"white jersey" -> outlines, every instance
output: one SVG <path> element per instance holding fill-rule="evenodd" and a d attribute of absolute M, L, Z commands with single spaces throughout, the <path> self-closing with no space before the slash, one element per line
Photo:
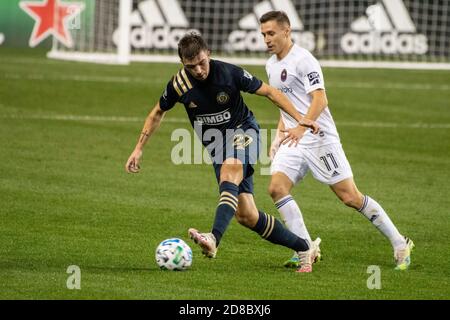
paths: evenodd
<path fill-rule="evenodd" d="M 321 68 L 318 62 L 310 52 L 294 44 L 287 56 L 280 61 L 275 54 L 266 62 L 266 70 L 269 80 L 270 85 L 283 92 L 290 100 L 302 115 L 306 115 L 313 97 L 308 94 L 317 89 L 325 89 L 323 76 Z M 316 121 L 320 127 L 320 132 L 317 134 L 313 134 L 308 130 L 300 141 L 299 145 L 306 147 L 316 147 L 332 143 L 340 143 L 339 136 L 332 116 L 327 106 L 322 112 Z M 284 111 L 281 111 L 281 115 L 286 128 L 292 128 L 298 125 L 296 121 Z"/>

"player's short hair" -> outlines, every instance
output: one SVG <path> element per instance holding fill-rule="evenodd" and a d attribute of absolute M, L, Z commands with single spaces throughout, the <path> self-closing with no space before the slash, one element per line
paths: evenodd
<path fill-rule="evenodd" d="M 180 40 L 178 44 L 178 54 L 181 60 L 185 59 L 190 60 L 196 57 L 203 50 L 207 51 L 211 51 L 205 41 L 200 34 L 193 32 L 189 32 L 183 36 Z"/>
<path fill-rule="evenodd" d="M 290 22 L 289 18 L 285 12 L 283 11 L 269 11 L 260 17 L 260 20 L 259 20 L 261 24 L 270 21 L 276 21 L 279 25 L 283 25 L 286 24 L 289 26 L 291 25 Z"/>

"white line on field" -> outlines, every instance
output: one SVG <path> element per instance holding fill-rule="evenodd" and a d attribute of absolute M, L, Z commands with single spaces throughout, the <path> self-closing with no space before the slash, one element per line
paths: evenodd
<path fill-rule="evenodd" d="M 417 84 L 397 83 L 386 83 L 378 84 L 362 82 L 347 83 L 345 82 L 341 83 L 337 82 L 335 83 L 330 83 L 326 84 L 327 87 L 338 88 L 345 88 L 368 89 L 387 89 L 410 90 L 431 90 L 450 91 L 450 85 L 439 85 L 421 84 L 415 83 Z"/>
<path fill-rule="evenodd" d="M 100 76 L 78 75 L 55 75 L 33 74 L 17 74 L 7 73 L 2 75 L 4 79 L 24 80 L 47 81 L 68 81 L 91 82 L 116 83 L 127 83 L 144 84 L 146 85 L 158 83 L 166 83 L 169 79 L 167 81 L 147 78 L 137 77 L 113 76 Z M 422 83 L 376 83 L 378 84 L 367 82 L 328 82 L 326 87 L 333 88 L 346 88 L 369 89 L 386 89 L 409 90 L 431 90 L 450 91 L 450 85 L 440 84 L 433 85 Z"/>
<path fill-rule="evenodd" d="M 0 119 L 36 120 L 76 121 L 119 122 L 139 122 L 143 123 L 146 117 L 105 116 L 79 115 L 10 115 L 4 114 L 0 115 Z M 352 127 L 375 128 L 400 128 L 433 129 L 450 129 L 450 123 L 407 123 L 359 122 L 338 122 L 335 124 L 339 127 Z M 176 123 L 189 123 L 188 118 L 165 117 L 163 122 Z M 276 125 L 278 121 L 272 120 L 259 120 L 258 123 L 265 125 Z"/>
<path fill-rule="evenodd" d="M 67 81 L 90 82 L 94 82 L 117 83 L 136 83 L 149 84 L 151 79 L 146 79 L 135 77 L 111 76 L 97 76 L 75 75 L 55 75 L 31 74 L 27 75 L 11 74 L 6 74 L 3 76 L 7 79 L 22 80 L 53 81 Z M 154 83 L 153 79 L 151 83 Z"/>

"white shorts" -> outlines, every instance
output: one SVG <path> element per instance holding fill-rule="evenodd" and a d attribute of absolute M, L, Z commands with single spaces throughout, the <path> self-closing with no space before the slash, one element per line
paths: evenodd
<path fill-rule="evenodd" d="M 345 179 L 353 177 L 352 171 L 341 144 L 339 143 L 334 143 L 314 148 L 306 148 L 299 145 L 296 147 L 288 147 L 288 144 L 282 145 L 276 153 L 271 165 L 271 174 L 278 172 L 284 173 L 294 184 L 303 179 L 310 169 L 315 179 L 327 185 L 333 185 Z"/>

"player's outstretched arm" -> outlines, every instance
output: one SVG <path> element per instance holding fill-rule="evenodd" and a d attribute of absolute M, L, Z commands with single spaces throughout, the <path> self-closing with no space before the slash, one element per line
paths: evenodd
<path fill-rule="evenodd" d="M 283 145 L 289 142 L 297 144 L 302 137 L 307 127 L 308 128 L 312 129 L 313 133 L 317 133 L 319 131 L 319 127 L 316 122 L 306 118 L 301 115 L 295 108 L 290 101 L 285 95 L 275 88 L 265 83 L 263 83 L 259 89 L 255 93 L 259 95 L 267 97 L 270 100 L 281 109 L 287 113 L 292 117 L 299 123 L 298 127 L 281 131 L 287 133 L 282 141 Z"/>
<path fill-rule="evenodd" d="M 159 126 L 164 116 L 165 112 L 160 108 L 159 101 L 154 108 L 150 112 L 145 121 L 144 126 L 134 150 L 128 159 L 125 166 L 125 170 L 129 173 L 138 173 L 140 168 L 139 164 L 142 156 L 144 146 L 150 137 Z"/>

